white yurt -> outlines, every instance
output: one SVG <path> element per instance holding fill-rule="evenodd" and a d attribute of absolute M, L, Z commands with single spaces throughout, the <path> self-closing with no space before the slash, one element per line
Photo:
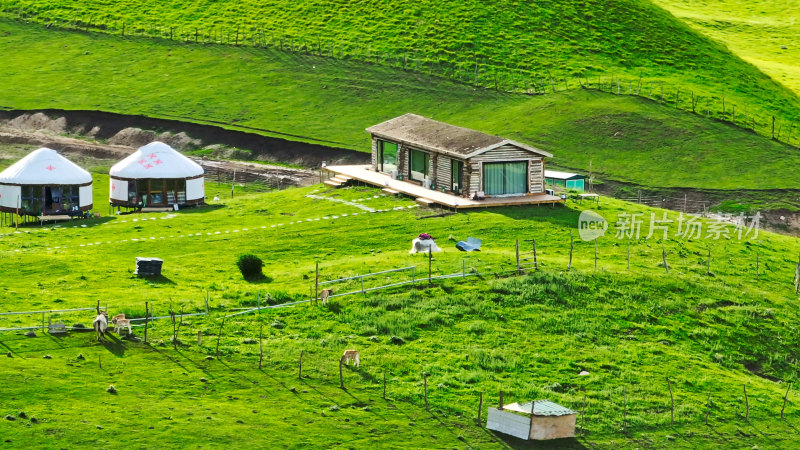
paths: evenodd
<path fill-rule="evenodd" d="M 110 202 L 112 206 L 135 207 L 164 207 L 172 205 L 196 205 L 204 202 L 204 171 L 202 167 L 163 142 L 153 142 L 140 148 L 132 154 L 116 164 L 110 170 Z"/>
<path fill-rule="evenodd" d="M 92 177 L 90 173 L 63 157 L 54 150 L 47 148 L 41 148 L 32 152 L 0 173 L 0 211 L 15 213 L 25 216 L 78 215 L 85 211 L 92 209 Z"/>

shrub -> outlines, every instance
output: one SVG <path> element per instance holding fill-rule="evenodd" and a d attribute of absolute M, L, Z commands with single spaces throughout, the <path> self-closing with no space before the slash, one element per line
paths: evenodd
<path fill-rule="evenodd" d="M 262 269 L 264 264 L 260 258 L 252 254 L 244 254 L 239 257 L 236 264 L 243 276 L 247 280 L 253 280 L 263 278 Z"/>

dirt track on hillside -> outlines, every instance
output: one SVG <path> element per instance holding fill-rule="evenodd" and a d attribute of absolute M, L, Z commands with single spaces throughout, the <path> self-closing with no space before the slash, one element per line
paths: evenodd
<path fill-rule="evenodd" d="M 140 146 L 160 138 L 179 148 L 189 146 L 199 146 L 201 143 L 182 134 L 166 136 L 159 136 L 155 132 L 130 128 L 124 129 L 108 140 L 115 143 L 108 143 L 95 140 L 88 136 L 82 138 L 65 136 L 61 134 L 70 131 L 64 126 L 66 122 L 63 118 L 51 119 L 41 113 L 0 122 L 0 143 L 9 144 L 19 144 L 53 148 L 63 153 L 103 159 L 120 160 L 134 152 Z M 206 169 L 207 173 L 226 172 L 235 172 L 243 179 L 249 181 L 261 179 L 282 186 L 304 186 L 318 182 L 318 175 L 316 171 L 263 164 L 192 157 L 195 161 Z M 123 142 L 130 145 L 125 145 L 118 142 Z"/>

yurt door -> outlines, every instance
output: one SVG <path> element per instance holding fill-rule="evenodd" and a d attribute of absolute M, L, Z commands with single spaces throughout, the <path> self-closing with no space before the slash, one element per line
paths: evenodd
<path fill-rule="evenodd" d="M 149 204 L 154 205 L 161 205 L 165 204 L 164 185 L 164 180 L 160 179 L 150 179 L 150 199 Z"/>

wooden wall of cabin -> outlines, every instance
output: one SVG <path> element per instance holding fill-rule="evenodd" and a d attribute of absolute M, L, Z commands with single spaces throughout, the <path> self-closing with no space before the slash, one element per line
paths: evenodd
<path fill-rule="evenodd" d="M 372 138 L 371 161 L 371 169 L 377 171 L 378 169 L 378 155 L 377 157 L 378 149 L 378 140 L 374 135 Z"/>
<path fill-rule="evenodd" d="M 408 165 L 408 153 L 409 151 L 407 146 L 403 144 L 398 144 L 397 169 L 399 174 L 402 174 L 402 179 L 406 182 L 408 179 L 409 174 Z"/>
<path fill-rule="evenodd" d="M 544 178 L 544 162 L 543 158 L 537 158 L 529 160 L 529 193 L 542 193 L 545 191 Z"/>
<path fill-rule="evenodd" d="M 432 164 L 433 169 L 433 176 L 434 182 L 439 191 L 443 185 L 447 191 L 452 191 L 451 169 L 452 165 L 451 158 L 437 153 L 435 156 L 435 164 Z"/>

